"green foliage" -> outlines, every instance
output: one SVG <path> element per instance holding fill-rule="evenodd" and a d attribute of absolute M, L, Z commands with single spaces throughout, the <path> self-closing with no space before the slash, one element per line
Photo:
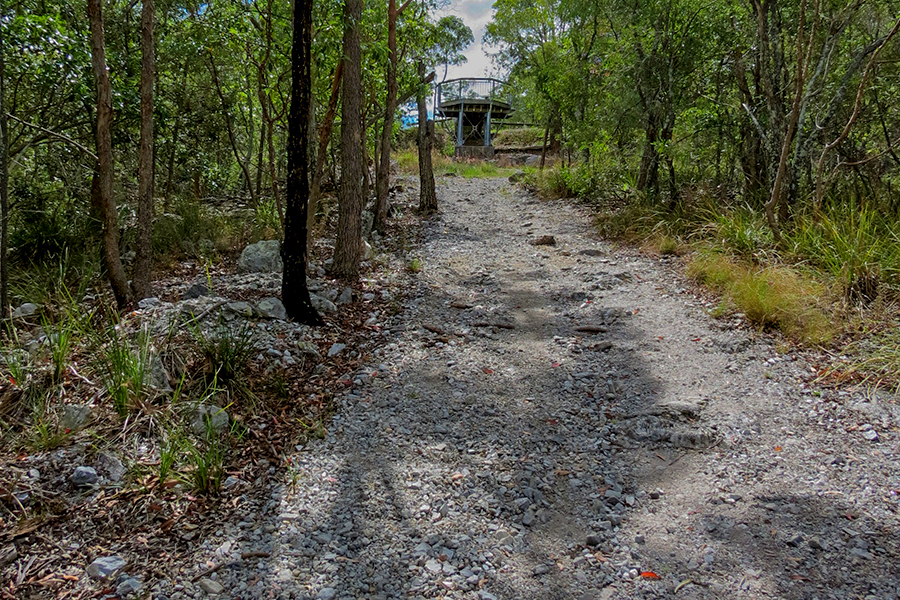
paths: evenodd
<path fill-rule="evenodd" d="M 854 299 L 874 299 L 882 281 L 894 284 L 900 283 L 900 246 L 895 224 L 883 213 L 868 204 L 858 205 L 854 202 L 832 206 L 821 214 L 805 215 L 798 218 L 795 227 L 786 234 L 792 252 L 829 273 L 840 282 L 846 295 Z"/>
<path fill-rule="evenodd" d="M 227 386 L 233 386 L 239 383 L 238 379 L 248 364 L 250 359 L 255 352 L 255 337 L 252 328 L 247 324 L 233 327 L 221 321 L 214 331 L 208 334 L 204 332 L 200 324 L 195 322 L 189 326 L 200 351 L 207 361 L 206 370 L 209 379 L 217 381 Z"/>
<path fill-rule="evenodd" d="M 523 127 L 514 129 L 502 129 L 493 136 L 492 144 L 498 148 L 518 148 L 540 146 L 543 142 L 543 132 L 540 128 L 534 127 Z"/>
<path fill-rule="evenodd" d="M 116 325 L 106 331 L 101 339 L 102 344 L 98 369 L 102 376 L 106 391 L 110 398 L 117 413 L 124 418 L 136 404 L 143 400 L 148 392 L 148 381 L 151 357 L 150 348 L 150 336 L 146 329 L 139 332 L 135 339 L 131 339 Z"/>

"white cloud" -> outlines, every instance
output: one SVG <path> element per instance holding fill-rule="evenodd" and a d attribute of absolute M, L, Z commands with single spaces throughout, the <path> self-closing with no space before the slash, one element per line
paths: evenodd
<path fill-rule="evenodd" d="M 450 66 L 447 75 L 448 79 L 464 77 L 478 77 L 497 76 L 496 71 L 487 52 L 492 49 L 481 46 L 486 26 L 491 20 L 493 15 L 492 0 L 451 0 L 447 6 L 437 12 L 437 18 L 447 15 L 454 15 L 462 19 L 465 24 L 470 27 L 475 37 L 475 42 L 468 47 L 464 52 L 468 62 L 458 66 Z M 443 74 L 439 72 L 439 77 Z"/>

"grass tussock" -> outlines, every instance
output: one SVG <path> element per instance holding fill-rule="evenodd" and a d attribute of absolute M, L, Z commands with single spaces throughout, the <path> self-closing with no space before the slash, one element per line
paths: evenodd
<path fill-rule="evenodd" d="M 730 308 L 744 314 L 753 323 L 762 329 L 776 329 L 806 344 L 819 345 L 828 343 L 836 333 L 825 302 L 828 288 L 811 276 L 791 266 L 775 265 L 761 267 L 739 261 L 719 253 L 697 253 L 688 261 L 687 275 L 722 295 L 724 303 Z"/>
<path fill-rule="evenodd" d="M 435 152 L 432 157 L 434 174 L 438 176 L 456 176 L 469 179 L 500 177 L 509 177 L 519 169 L 500 167 L 495 163 L 489 160 L 460 160 Z M 418 157 L 416 148 L 399 152 L 395 156 L 400 172 L 410 175 L 418 175 Z"/>

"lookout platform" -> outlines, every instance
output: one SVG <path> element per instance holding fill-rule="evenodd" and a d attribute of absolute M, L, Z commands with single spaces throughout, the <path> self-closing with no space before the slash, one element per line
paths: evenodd
<path fill-rule="evenodd" d="M 511 97 L 506 88 L 506 82 L 490 78 L 459 78 L 439 83 L 436 90 L 435 115 L 456 120 L 456 157 L 493 157 L 494 151 L 492 144 L 492 122 L 508 118 L 512 114 Z"/>

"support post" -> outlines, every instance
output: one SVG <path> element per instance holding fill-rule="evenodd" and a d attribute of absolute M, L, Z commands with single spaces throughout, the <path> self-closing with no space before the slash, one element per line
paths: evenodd
<path fill-rule="evenodd" d="M 457 137 L 457 147 L 464 145 L 463 131 L 464 110 L 464 102 L 460 99 L 460 106 L 458 118 Z"/>
<path fill-rule="evenodd" d="M 486 120 L 484 130 L 484 147 L 491 147 L 491 116 L 492 104 L 490 104 L 486 117 Z"/>

